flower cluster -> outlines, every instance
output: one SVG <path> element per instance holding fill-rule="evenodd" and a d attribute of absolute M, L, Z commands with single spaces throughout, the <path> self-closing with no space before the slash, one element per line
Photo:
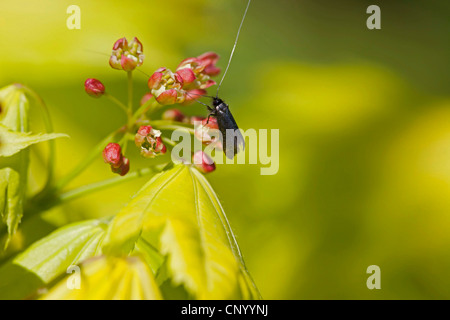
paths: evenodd
<path fill-rule="evenodd" d="M 138 66 L 142 65 L 144 60 L 143 49 L 142 43 L 135 37 L 129 44 L 125 37 L 116 41 L 113 47 L 113 50 L 109 62 L 110 66 L 115 69 L 127 71 L 132 71 Z"/>
<path fill-rule="evenodd" d="M 166 153 L 166 147 L 162 141 L 161 132 L 152 128 L 150 125 L 146 125 L 140 127 L 135 136 L 135 142 L 136 146 L 140 148 L 141 155 L 147 158 L 153 158 L 158 155 Z"/>
<path fill-rule="evenodd" d="M 208 52 L 196 57 L 188 58 L 182 61 L 174 72 L 164 67 L 160 68 L 153 73 L 148 82 L 148 86 L 158 102 L 163 105 L 169 105 L 177 103 L 185 105 L 191 103 L 201 95 L 206 95 L 205 89 L 217 83 L 210 78 L 219 74 L 221 70 L 215 65 L 219 57 L 216 53 Z"/>
<path fill-rule="evenodd" d="M 119 144 L 115 143 L 110 143 L 103 149 L 103 158 L 106 163 L 110 164 L 112 172 L 117 173 L 122 176 L 128 173 L 130 165 L 128 158 L 123 157 L 121 148 Z"/>
<path fill-rule="evenodd" d="M 192 57 L 182 60 L 174 72 L 164 67 L 157 69 L 148 80 L 148 86 L 150 91 L 143 96 L 140 102 L 141 106 L 145 105 L 149 108 L 140 108 L 133 114 L 132 104 L 125 105 L 109 93 L 105 91 L 105 87 L 101 81 L 90 77 L 85 81 L 84 86 L 86 93 L 91 96 L 96 98 L 104 96 L 127 112 L 128 122 L 120 131 L 124 134 L 121 144 L 115 143 L 109 143 L 103 150 L 103 160 L 110 165 L 112 171 L 122 176 L 128 173 L 130 166 L 130 161 L 122 153 L 121 145 L 126 144 L 131 133 L 135 132 L 134 141 L 143 157 L 152 158 L 166 153 L 166 148 L 160 131 L 155 129 L 151 126 L 152 122 L 146 117 L 146 112 L 151 108 L 155 108 L 150 100 L 154 100 L 161 105 L 170 105 L 174 104 L 187 105 L 207 94 L 206 89 L 217 83 L 211 79 L 222 71 L 216 66 L 219 56 L 213 52 L 207 52 L 196 57 Z M 220 148 L 217 120 L 213 117 L 208 118 L 192 116 L 187 116 L 177 109 L 168 109 L 162 115 L 161 119 L 194 125 L 194 136 L 206 145 L 214 143 Z M 142 43 L 135 37 L 129 43 L 126 38 L 118 39 L 114 44 L 109 63 L 112 68 L 129 72 L 142 65 L 144 59 Z M 204 174 L 215 170 L 215 163 L 202 150 L 193 154 L 192 162 Z M 136 127 L 140 127 L 136 133 Z"/>

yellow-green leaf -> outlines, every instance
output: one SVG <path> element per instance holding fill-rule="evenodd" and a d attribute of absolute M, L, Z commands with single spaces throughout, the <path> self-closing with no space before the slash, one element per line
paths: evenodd
<path fill-rule="evenodd" d="M 80 276 L 79 281 L 79 288 L 74 287 L 70 282 L 71 279 L 65 278 L 58 283 L 53 287 L 40 299 L 55 300 L 150 300 L 161 299 L 161 295 L 151 270 L 148 266 L 139 256 L 121 257 L 110 257 L 102 256 L 90 259 L 80 265 L 81 275 L 74 274 L 68 277 L 73 277 Z"/>
<path fill-rule="evenodd" d="M 11 156 L 15 154 L 33 144 L 57 138 L 64 137 L 69 137 L 65 134 L 57 133 L 44 134 L 44 133 L 35 134 L 20 132 L 13 131 L 4 126 L 0 124 L 0 156 L 7 157 Z"/>
<path fill-rule="evenodd" d="M 85 259 L 101 254 L 101 243 L 104 237 L 107 226 L 106 222 L 99 220 L 90 220 L 71 224 L 63 227 L 36 242 L 24 251 L 8 262 L 0 267 L 0 299 L 22 299 L 34 292 L 40 286 L 47 284 L 59 276 L 66 273 L 68 267 L 79 263 Z"/>
<path fill-rule="evenodd" d="M 203 176 L 196 169 L 183 165 L 179 165 L 156 176 L 142 188 L 132 201 L 111 221 L 105 249 L 111 252 L 122 253 L 131 251 L 135 242 L 142 237 L 168 259 L 167 266 L 172 282 L 176 285 L 182 284 L 195 297 L 201 299 L 228 299 L 250 297 L 247 293 L 244 297 L 242 284 L 248 285 L 241 279 L 243 274 L 247 274 L 236 242 L 223 210 L 214 192 Z M 244 287 L 245 291 L 252 290 L 257 293 L 256 286 L 253 290 Z"/>
<path fill-rule="evenodd" d="M 20 85 L 13 84 L 6 87 L 0 89 L 0 124 L 2 124 L 11 130 L 14 131 L 24 132 L 28 131 L 29 123 L 28 113 L 29 105 L 28 100 L 22 89 Z"/>
<path fill-rule="evenodd" d="M 6 239 L 4 247 L 6 248 L 12 236 L 16 230 L 23 214 L 22 205 L 22 191 L 20 188 L 20 177 L 17 171 L 16 171 L 11 168 L 0 169 L 0 214 L 3 224 L 7 226 L 8 236 Z"/>

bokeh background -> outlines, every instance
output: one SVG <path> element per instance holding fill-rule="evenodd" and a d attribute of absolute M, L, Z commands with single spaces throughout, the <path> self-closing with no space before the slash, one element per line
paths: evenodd
<path fill-rule="evenodd" d="M 265 299 L 450 299 L 450 134 L 449 1 L 347 1 L 253 0 L 231 67 L 220 94 L 227 102 L 242 129 L 280 129 L 280 167 L 277 176 L 260 176 L 260 165 L 221 165 L 208 177 L 222 202 L 238 239 L 248 267 Z M 0 1 L 0 86 L 19 81 L 36 90 L 49 105 L 57 132 L 68 133 L 72 138 L 58 140 L 57 172 L 60 177 L 74 166 L 107 134 L 123 123 L 123 113 L 105 99 L 92 99 L 84 93 L 83 83 L 87 77 L 99 78 L 111 93 L 126 101 L 126 75 L 108 67 L 108 56 L 116 39 L 137 37 L 143 42 L 146 58 L 141 69 L 149 75 L 160 66 L 175 68 L 182 59 L 215 50 L 222 56 L 219 66 L 225 67 L 246 2 L 242 0 L 104 1 L 49 1 Z M 25 245 L 67 222 L 115 214 L 147 179 L 141 179 L 81 198 L 23 223 Z M 99 155 L 98 159 L 70 188 L 113 176 Z M 381 30 L 368 30 L 366 8 L 373 3 L 381 7 Z M 68 30 L 66 9 L 72 3 L 81 7 L 81 30 Z M 374 264 L 381 267 L 381 290 L 368 290 L 366 268 Z M 135 72 L 135 104 L 147 90 L 145 74 Z M 41 167 L 46 146 L 34 152 L 34 168 Z M 207 115 L 204 106 L 194 105 L 183 109 L 190 114 Z M 43 184 L 39 171 L 31 179 L 31 189 Z M 148 164 L 136 154 L 132 159 L 134 168 Z M 36 111 L 35 128 L 39 128 L 40 118 Z"/>

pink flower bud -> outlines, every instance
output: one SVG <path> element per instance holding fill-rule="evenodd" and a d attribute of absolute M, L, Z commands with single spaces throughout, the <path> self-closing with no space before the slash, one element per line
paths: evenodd
<path fill-rule="evenodd" d="M 147 93 L 141 98 L 140 103 L 141 106 L 145 104 L 146 102 L 152 98 L 153 98 L 153 95 L 151 93 Z"/>
<path fill-rule="evenodd" d="M 187 118 L 180 110 L 176 109 L 167 109 L 162 115 L 162 119 L 167 120 L 182 122 L 186 122 Z"/>
<path fill-rule="evenodd" d="M 146 126 L 141 126 L 138 130 L 135 136 L 135 142 L 136 146 L 140 148 L 141 155 L 147 158 L 153 158 L 158 155 L 166 153 L 166 147 L 162 141 L 161 137 L 161 132 L 152 128 L 152 127 L 148 125 Z"/>
<path fill-rule="evenodd" d="M 84 86 L 85 88 L 86 93 L 93 97 L 98 98 L 104 94 L 105 92 L 105 88 L 104 86 L 99 80 L 91 78 L 88 78 L 85 82 Z"/>
<path fill-rule="evenodd" d="M 122 176 L 128 173 L 129 169 L 129 159 L 123 157 L 121 148 L 119 144 L 115 143 L 109 143 L 103 151 L 103 158 L 106 163 L 110 164 L 111 170 L 113 173 L 117 173 Z"/>
<path fill-rule="evenodd" d="M 195 153 L 194 154 L 192 160 L 194 165 L 200 172 L 207 173 L 214 171 L 216 168 L 214 161 L 210 158 L 207 154 L 200 150 Z"/>
<path fill-rule="evenodd" d="M 113 46 L 113 50 L 109 62 L 110 66 L 115 69 L 128 71 L 132 71 L 138 66 L 142 65 L 144 57 L 143 52 L 143 47 L 141 42 L 135 37 L 129 44 L 125 37 L 117 40 Z"/>
<path fill-rule="evenodd" d="M 115 143 L 110 143 L 104 148 L 103 153 L 103 158 L 105 162 L 106 163 L 110 164 L 114 167 L 117 168 L 121 165 L 123 160 L 121 148 L 119 144 Z"/>
<path fill-rule="evenodd" d="M 161 105 L 169 105 L 177 103 L 183 103 L 186 97 L 186 92 L 182 90 L 183 86 L 183 79 L 181 75 L 177 73 L 173 73 L 171 70 L 164 68 L 159 68 L 150 78 L 148 82 L 149 89 L 156 99 Z"/>
<path fill-rule="evenodd" d="M 120 172 L 116 172 L 121 176 L 122 176 L 126 175 L 129 171 L 130 167 L 130 163 L 128 158 L 123 158 L 123 163 L 121 167 L 120 168 Z"/>

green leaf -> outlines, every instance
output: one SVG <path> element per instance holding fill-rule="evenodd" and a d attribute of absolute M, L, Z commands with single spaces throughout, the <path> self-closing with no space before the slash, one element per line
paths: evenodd
<path fill-rule="evenodd" d="M 5 250 L 20 221 L 23 213 L 23 204 L 25 195 L 29 162 L 29 154 L 28 150 L 24 150 L 10 157 L 0 157 L 0 168 L 2 172 L 0 175 L 0 186 L 1 184 L 0 203 L 4 204 L 0 210 L 2 211 L 2 224 L 6 223 L 8 231 L 7 237 L 3 238 L 5 240 L 4 247 Z M 21 132 L 28 131 L 29 124 L 28 115 L 28 111 L 29 107 L 28 100 L 21 89 L 20 85 L 11 85 L 4 88 L 0 89 L 0 124 L 3 128 L 7 128 L 12 131 Z M 2 141 L 0 138 L 0 148 L 2 148 Z M 9 186 L 10 182 L 13 185 Z"/>
<path fill-rule="evenodd" d="M 53 287 L 40 299 L 57 300 L 154 300 L 162 298 L 152 272 L 146 263 L 139 256 L 121 257 L 102 256 L 96 258 L 90 259 L 81 264 L 80 268 L 81 272 L 78 290 L 67 286 L 71 279 L 67 278 L 63 279 Z M 75 277 L 78 275 L 72 275 L 68 277 Z"/>
<path fill-rule="evenodd" d="M 8 128 L 13 131 L 22 132 L 27 132 L 29 127 L 29 122 L 28 113 L 29 105 L 28 100 L 25 95 L 20 85 L 13 84 L 6 87 L 0 89 L 0 124 L 2 124 Z"/>
<path fill-rule="evenodd" d="M 101 254 L 101 243 L 104 237 L 107 226 L 106 222 L 101 220 L 90 220 L 71 224 L 58 229 L 49 235 L 36 242 L 24 251 L 5 264 L 0 269 L 0 299 L 20 299 L 25 297 L 34 292 L 40 285 L 47 284 L 62 274 L 66 273 L 68 267 L 74 265 L 88 258 Z"/>
<path fill-rule="evenodd" d="M 7 226 L 8 236 L 5 242 L 4 248 L 6 248 L 12 236 L 15 232 L 22 217 L 23 213 L 22 206 L 22 191 L 20 188 L 20 177 L 17 171 L 10 168 L 0 169 L 0 214 L 3 224 Z"/>
<path fill-rule="evenodd" d="M 235 239 L 222 208 L 214 192 L 204 177 L 196 169 L 183 165 L 178 165 L 172 169 L 159 174 L 143 187 L 135 197 L 111 222 L 104 250 L 119 253 L 130 252 L 140 236 L 167 257 L 167 268 L 174 285 L 182 284 L 191 294 L 200 299 L 259 298 L 259 293 L 252 296 L 246 292 L 258 293 L 252 281 L 249 288 L 249 278 Z"/>
<path fill-rule="evenodd" d="M 23 88 L 20 84 L 15 84 L 0 89 L 0 200 L 0 204 L 4 204 L 0 208 L 0 212 L 2 215 L 2 223 L 6 224 L 8 231 L 7 237 L 1 237 L 4 242 L 4 249 L 6 249 L 14 232 L 16 231 L 23 214 L 23 206 L 25 195 L 27 188 L 27 182 L 29 163 L 29 151 L 28 146 L 40 142 L 64 136 L 66 135 L 52 133 L 48 134 L 38 134 L 32 135 L 28 133 L 29 127 L 29 104 Z M 0 225 L 0 230 L 4 226 Z"/>
<path fill-rule="evenodd" d="M 7 157 L 11 156 L 15 154 L 33 144 L 61 137 L 69 137 L 65 134 L 55 133 L 46 134 L 40 133 L 34 135 L 30 133 L 18 132 L 12 131 L 3 125 L 0 124 L 0 156 Z"/>

